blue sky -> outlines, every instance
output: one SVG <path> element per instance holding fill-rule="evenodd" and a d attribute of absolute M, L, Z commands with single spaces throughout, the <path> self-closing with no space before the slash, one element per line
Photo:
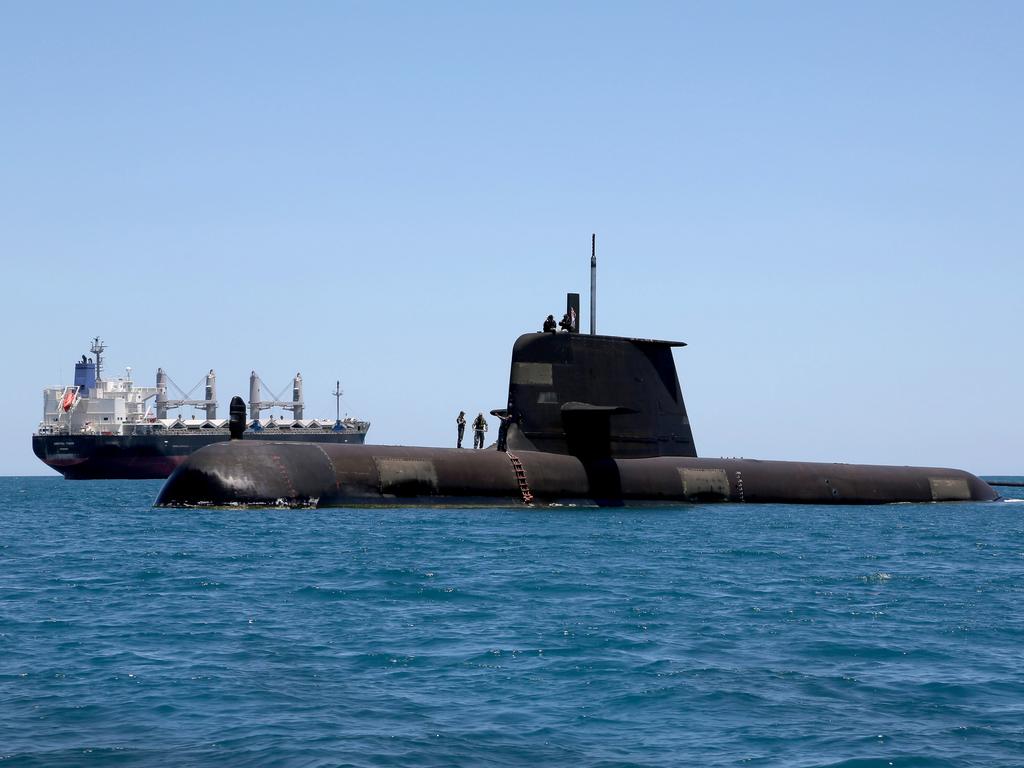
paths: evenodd
<path fill-rule="evenodd" d="M 452 444 L 455 415 L 503 405 L 512 341 L 563 307 L 565 291 L 587 292 L 590 233 L 598 233 L 601 332 L 686 340 L 676 357 L 700 455 L 955 466 L 981 473 L 1024 472 L 1021 341 L 1022 203 L 1024 199 L 1023 5 L 1016 3 L 520 3 L 504 6 L 464 3 L 224 3 L 6 4 L 0 26 L 0 249 L 4 266 L 1 474 L 49 473 L 31 454 L 30 436 L 41 415 L 43 386 L 65 382 L 94 334 L 107 340 L 109 372 L 131 365 L 139 382 L 151 386 L 158 365 L 187 387 L 215 367 L 222 401 L 246 391 L 250 368 L 277 390 L 298 370 L 306 380 L 307 414 L 333 415 L 333 381 L 342 379 L 348 413 L 372 420 L 372 443 Z"/>

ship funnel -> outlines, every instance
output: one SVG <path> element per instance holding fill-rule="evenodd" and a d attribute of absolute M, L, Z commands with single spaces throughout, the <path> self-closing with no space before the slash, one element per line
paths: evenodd
<path fill-rule="evenodd" d="M 303 405 L 302 378 L 300 373 L 297 373 L 293 381 L 293 418 L 300 421 L 303 417 Z"/>
<path fill-rule="evenodd" d="M 211 369 L 206 378 L 205 398 L 206 402 L 205 411 L 206 409 L 206 418 L 210 420 L 215 420 L 217 408 L 216 399 L 216 377 L 213 369 Z"/>
<path fill-rule="evenodd" d="M 250 376 L 249 397 L 250 419 L 254 421 L 258 421 L 260 416 L 261 406 L 260 381 L 255 371 L 252 371 Z"/>
<path fill-rule="evenodd" d="M 95 364 L 83 355 L 81 362 L 76 362 L 75 367 L 75 376 L 74 383 L 83 396 L 88 396 L 90 392 L 96 388 L 96 381 L 97 381 Z"/>
<path fill-rule="evenodd" d="M 156 411 L 157 419 L 163 420 L 167 418 L 168 407 L 167 402 L 167 376 L 162 368 L 158 368 L 156 375 L 156 386 L 157 390 L 156 403 Z"/>

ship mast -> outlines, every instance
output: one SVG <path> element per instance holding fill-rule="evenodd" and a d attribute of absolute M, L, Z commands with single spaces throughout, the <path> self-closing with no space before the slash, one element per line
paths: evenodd
<path fill-rule="evenodd" d="M 336 424 L 340 424 L 340 399 L 343 393 L 340 387 L 340 380 L 336 381 L 336 386 L 335 390 L 332 394 L 336 397 Z"/>
<path fill-rule="evenodd" d="M 96 366 L 95 371 L 96 380 L 98 383 L 101 379 L 101 358 L 102 354 L 105 350 L 105 346 L 97 335 L 93 341 L 90 350 L 95 356 L 95 362 Z"/>
<path fill-rule="evenodd" d="M 596 234 L 592 234 L 591 276 L 590 313 L 590 335 L 596 335 L 596 294 L 597 290 L 596 285 L 597 259 L 596 261 Z"/>

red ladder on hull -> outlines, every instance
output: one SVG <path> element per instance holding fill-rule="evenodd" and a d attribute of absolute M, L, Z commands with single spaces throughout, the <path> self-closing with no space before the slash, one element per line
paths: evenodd
<path fill-rule="evenodd" d="M 531 504 L 534 497 L 528 483 L 525 471 L 518 456 L 510 452 L 506 453 L 514 469 L 517 482 L 522 498 L 524 504 Z"/>

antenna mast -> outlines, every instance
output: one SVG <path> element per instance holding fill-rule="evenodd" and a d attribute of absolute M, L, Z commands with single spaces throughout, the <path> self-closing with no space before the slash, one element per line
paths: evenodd
<path fill-rule="evenodd" d="M 340 423 L 340 398 L 343 393 L 340 387 L 340 379 L 336 383 L 336 390 L 332 393 L 336 400 L 336 423 Z"/>
<path fill-rule="evenodd" d="M 596 335 L 596 272 L 597 268 L 596 255 L 596 234 L 592 234 L 591 276 L 590 316 L 590 335 Z"/>
<path fill-rule="evenodd" d="M 96 380 L 101 381 L 101 368 L 102 364 L 101 359 L 102 354 L 105 350 L 105 346 L 97 335 L 94 339 L 90 349 L 90 352 L 94 354 L 96 367 L 95 372 Z"/>

